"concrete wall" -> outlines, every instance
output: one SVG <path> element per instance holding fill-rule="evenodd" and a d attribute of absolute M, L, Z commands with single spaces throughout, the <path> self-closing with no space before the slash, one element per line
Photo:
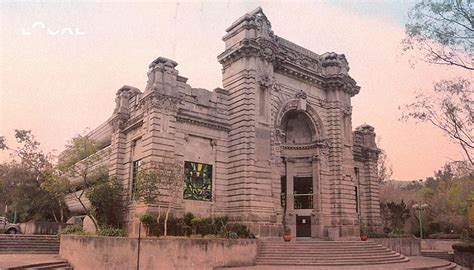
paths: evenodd
<path fill-rule="evenodd" d="M 20 226 L 21 233 L 26 234 L 38 234 L 49 235 L 53 235 L 57 234 L 58 230 L 66 226 L 66 224 L 62 224 L 54 222 L 29 222 L 25 223 L 21 223 Z"/>
<path fill-rule="evenodd" d="M 370 239 L 370 240 L 382 245 L 383 246 L 406 256 L 420 256 L 421 254 L 421 250 L 420 239 L 408 238 L 372 238 L 374 239 Z"/>
<path fill-rule="evenodd" d="M 449 251 L 453 251 L 452 244 L 462 242 L 462 240 L 458 239 L 451 239 L 453 240 L 448 239 L 444 240 L 438 239 L 425 239 L 421 241 L 421 250 L 428 250 Z"/>
<path fill-rule="evenodd" d="M 253 239 L 238 239 L 234 240 L 222 239 L 209 240 L 201 239 L 166 239 L 146 238 L 141 240 L 140 249 L 140 269 L 211 269 L 224 266 L 248 266 L 253 264 L 257 255 L 257 241 Z M 134 238 L 124 238 L 106 237 L 61 235 L 60 254 L 61 258 L 68 260 L 75 270 L 88 269 L 109 269 L 120 270 L 137 269 L 137 246 L 138 240 Z"/>

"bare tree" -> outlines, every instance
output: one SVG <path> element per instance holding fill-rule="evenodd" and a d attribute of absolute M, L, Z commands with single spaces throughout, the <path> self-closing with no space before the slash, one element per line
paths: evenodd
<path fill-rule="evenodd" d="M 408 13 L 409 21 L 406 25 L 406 37 L 403 41 L 404 51 L 414 51 L 424 55 L 420 59 L 429 63 L 454 66 L 469 70 L 474 70 L 474 20 L 473 5 L 468 1 L 459 0 L 447 1 L 436 1 L 424 0 L 417 4 Z"/>
<path fill-rule="evenodd" d="M 406 37 L 403 41 L 404 50 L 421 52 L 422 60 L 429 63 L 441 65 L 447 65 L 470 71 L 474 70 L 474 17 L 472 2 L 459 0 L 449 1 L 435 1 L 423 0 L 412 8 L 409 13 L 409 21 L 406 25 Z M 434 84 L 434 88 L 431 94 L 418 94 L 414 102 L 405 106 L 405 110 L 402 117 L 403 120 L 413 119 L 431 124 L 439 129 L 451 139 L 459 145 L 470 164 L 473 165 L 473 152 L 474 148 L 473 133 L 474 114 L 473 110 L 474 98 L 472 84 L 472 78 L 456 78 L 449 80 L 443 80 Z"/>
<path fill-rule="evenodd" d="M 443 131 L 446 135 L 460 146 L 471 166 L 474 165 L 473 161 L 474 141 L 474 90 L 470 81 L 462 78 L 458 78 L 454 80 L 444 80 L 435 84 L 433 93 L 429 94 L 418 94 L 414 103 L 406 105 L 402 119 L 414 119 L 420 121 L 429 123 Z"/>

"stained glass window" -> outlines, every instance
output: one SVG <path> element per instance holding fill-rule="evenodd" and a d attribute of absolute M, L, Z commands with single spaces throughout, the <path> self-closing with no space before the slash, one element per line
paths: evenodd
<path fill-rule="evenodd" d="M 212 199 L 212 165 L 194 162 L 185 161 L 185 182 L 183 194 L 184 199 L 194 200 L 211 201 Z"/>

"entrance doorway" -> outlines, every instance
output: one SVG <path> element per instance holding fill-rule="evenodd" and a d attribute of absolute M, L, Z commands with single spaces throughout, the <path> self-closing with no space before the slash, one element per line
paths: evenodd
<path fill-rule="evenodd" d="M 297 215 L 296 218 L 296 237 L 311 237 L 311 216 L 301 216 Z"/>

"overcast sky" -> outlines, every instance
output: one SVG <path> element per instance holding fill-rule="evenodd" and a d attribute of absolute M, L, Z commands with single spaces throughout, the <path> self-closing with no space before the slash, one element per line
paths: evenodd
<path fill-rule="evenodd" d="M 402 54 L 400 43 L 404 36 L 404 24 L 407 19 L 407 12 L 414 2 L 346 1 L 303 2 L 227 1 L 171 1 L 159 3 L 81 3 L 0 3 L 0 51 L 0 132 L 12 143 L 13 129 L 31 129 L 46 151 L 61 150 L 68 139 L 88 128 L 93 128 L 107 119 L 113 111 L 115 92 L 124 84 L 144 89 L 148 64 L 159 56 L 175 59 L 179 64 L 177 68 L 182 76 L 188 77 L 191 86 L 212 89 L 221 86 L 221 67 L 216 58 L 225 48 L 221 39 L 227 27 L 240 16 L 260 6 L 271 22 L 274 33 L 320 54 L 330 51 L 345 54 L 349 62 L 351 75 L 361 87 L 360 93 L 353 98 L 353 127 L 366 123 L 374 126 L 382 148 L 386 150 L 394 171 L 393 178 L 405 180 L 419 179 L 431 175 L 447 161 L 461 158 L 461 152 L 437 130 L 428 126 L 398 121 L 401 115 L 399 107 L 413 100 L 413 92 L 431 88 L 434 81 L 459 75 L 473 76 L 447 67 L 431 66 L 418 61 L 413 69 L 409 56 Z M 71 28 L 72 32 L 53 34 L 65 28 Z M 0 159 L 5 161 L 8 157 L 3 154 Z"/>

